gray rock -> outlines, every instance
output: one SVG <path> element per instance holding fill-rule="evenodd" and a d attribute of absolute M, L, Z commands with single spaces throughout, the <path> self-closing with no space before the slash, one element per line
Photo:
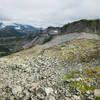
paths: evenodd
<path fill-rule="evenodd" d="M 100 97 L 100 89 L 95 89 L 94 91 L 94 95 L 98 97 Z"/>
<path fill-rule="evenodd" d="M 46 95 L 47 95 L 44 89 L 42 88 L 38 88 L 36 91 L 37 98 L 42 100 L 45 99 Z"/>
<path fill-rule="evenodd" d="M 51 87 L 47 87 L 46 86 L 45 91 L 47 95 L 52 94 L 53 94 L 53 89 Z"/>
<path fill-rule="evenodd" d="M 44 99 L 47 100 L 56 100 L 54 96 L 50 95 L 51 96 L 48 96 Z"/>

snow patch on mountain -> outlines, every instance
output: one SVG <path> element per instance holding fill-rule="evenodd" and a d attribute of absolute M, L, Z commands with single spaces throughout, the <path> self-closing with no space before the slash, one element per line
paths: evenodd
<path fill-rule="evenodd" d="M 40 29 L 40 28 L 35 27 L 28 25 L 19 24 L 8 21 L 2 21 L 4 22 L 0 22 L 0 31 L 2 29 L 11 28 L 18 31 L 18 32 L 27 34 L 28 33 L 36 31 Z"/>
<path fill-rule="evenodd" d="M 16 30 L 20 30 L 21 29 L 20 26 L 16 26 L 15 28 Z"/>

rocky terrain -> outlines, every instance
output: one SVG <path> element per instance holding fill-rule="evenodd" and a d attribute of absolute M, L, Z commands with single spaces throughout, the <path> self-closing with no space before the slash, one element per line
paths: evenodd
<path fill-rule="evenodd" d="M 21 50 L 24 49 L 32 47 L 38 44 L 41 45 L 46 43 L 50 41 L 51 44 L 49 44 L 49 46 L 51 45 L 52 47 L 52 44 L 58 44 L 67 40 L 70 40 L 70 38 L 74 39 L 74 35 L 76 38 L 78 34 L 76 33 L 81 33 L 80 34 L 85 32 L 88 33 L 94 33 L 100 35 L 100 19 L 88 20 L 83 19 L 85 20 L 80 20 L 75 22 L 69 23 L 65 25 L 62 27 L 52 27 L 52 26 L 45 29 L 32 27 L 33 26 L 18 24 L 14 23 L 10 24 L 8 23 L 7 25 L 3 23 L 0 23 L 0 46 L 2 46 L 4 48 L 8 48 L 10 50 L 10 54 Z M 0 50 L 0 56 L 5 55 L 7 55 L 6 51 L 5 53 L 4 51 L 2 55 L 2 53 Z M 74 33 L 76 34 L 71 35 L 68 33 Z M 69 34 L 68 36 L 66 35 Z"/>
<path fill-rule="evenodd" d="M 30 37 L 33 39 L 31 40 L 22 47 L 27 48 L 28 48 L 33 46 L 37 44 L 43 44 L 49 41 L 50 41 L 50 44 L 52 40 L 54 40 L 53 38 L 57 38 L 55 40 L 53 43 L 54 44 L 58 43 L 59 44 L 62 40 L 62 42 L 68 40 L 70 40 L 71 36 L 73 40 L 74 36 L 77 37 L 77 34 L 70 35 L 69 32 L 70 33 L 80 33 L 80 35 L 85 32 L 86 33 L 94 33 L 100 35 L 100 19 L 88 20 L 85 19 L 77 21 L 70 23 L 66 24 L 62 27 L 49 27 L 45 29 L 41 30 L 35 33 L 38 33 L 34 35 L 35 34 L 31 34 Z M 68 33 L 69 35 L 67 35 Z"/>
<path fill-rule="evenodd" d="M 62 27 L 61 29 L 64 33 L 68 33 L 79 32 L 88 32 L 92 33 L 90 32 L 99 33 L 100 31 L 100 19 L 96 19 L 92 20 L 83 19 L 81 20 L 70 23 L 67 24 Z"/>
<path fill-rule="evenodd" d="M 100 42 L 100 36 L 94 33 L 89 33 L 83 32 L 81 33 L 73 33 L 61 35 L 53 36 L 53 38 L 45 43 L 41 44 L 37 43 L 38 44 L 31 48 L 23 50 L 17 53 L 4 57 L 0 58 L 0 100 L 99 100 L 100 95 Z"/>

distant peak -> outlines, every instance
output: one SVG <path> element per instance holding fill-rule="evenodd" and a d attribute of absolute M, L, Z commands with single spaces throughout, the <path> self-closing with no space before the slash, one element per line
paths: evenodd
<path fill-rule="evenodd" d="M 3 21 L 2 23 L 6 26 L 9 26 L 14 25 L 16 24 L 10 21 Z"/>

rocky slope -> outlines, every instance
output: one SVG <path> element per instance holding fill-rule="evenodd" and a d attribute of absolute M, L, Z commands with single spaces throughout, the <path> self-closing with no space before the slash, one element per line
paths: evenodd
<path fill-rule="evenodd" d="M 92 33 L 92 32 L 96 33 L 100 33 L 100 19 L 88 20 L 84 19 L 82 20 L 70 23 L 65 25 L 61 28 L 63 32 L 67 33 L 80 32 L 88 32 Z"/>
<path fill-rule="evenodd" d="M 13 51 L 13 52 L 20 51 L 20 50 L 32 47 L 38 44 L 43 44 L 47 43 L 47 46 L 51 47 L 49 46 L 51 45 L 52 47 L 52 43 L 54 45 L 55 43 L 55 45 L 65 41 L 66 43 L 66 40 L 70 40 L 71 37 L 72 39 L 76 37 L 80 34 L 80 35 L 84 35 L 85 37 L 87 36 L 82 33 L 86 32 L 88 37 L 88 33 L 95 33 L 99 35 L 100 31 L 100 19 L 96 19 L 94 20 L 82 20 L 74 22 L 67 24 L 62 27 L 49 27 L 45 29 L 40 29 L 38 30 L 38 28 L 36 29 L 33 29 L 35 28 L 27 25 L 16 24 L 4 26 L 1 22 L 0 27 L 1 27 L 0 30 L 0 43 L 1 43 L 0 45 L 5 47 Z M 67 36 L 68 33 L 73 33 L 75 34 L 71 35 L 70 34 Z M 50 42 L 49 45 L 48 44 L 48 42 Z M 26 33 L 30 33 L 31 34 L 29 34 Z M 24 34 L 28 34 L 27 35 L 26 35 Z M 39 31 L 35 31 L 37 30 Z M 14 49 L 11 49 L 12 48 Z"/>
<path fill-rule="evenodd" d="M 59 41 L 54 40 L 56 41 L 53 42 L 57 43 L 58 42 L 59 43 L 64 40 L 66 40 L 66 38 L 68 39 L 69 37 L 69 41 L 71 37 L 70 38 L 70 34 L 69 34 L 68 38 L 66 37 L 66 33 L 67 34 L 69 33 L 84 33 L 84 32 L 88 34 L 89 33 L 95 33 L 99 35 L 100 35 L 100 19 L 88 20 L 84 19 L 82 20 L 70 23 L 67 24 L 62 27 L 49 27 L 43 30 L 38 31 L 37 33 L 38 34 L 34 36 L 34 33 L 33 36 L 32 35 L 31 33 L 30 37 L 33 37 L 31 41 L 30 41 L 27 43 L 26 43 L 24 47 L 26 48 L 31 47 L 37 44 L 44 44 L 44 43 L 49 41 L 52 40 L 54 39 L 52 38 L 61 38 L 57 40 Z M 75 35 L 76 37 L 76 34 L 72 34 Z M 62 41 L 61 39 L 62 37 Z"/>
<path fill-rule="evenodd" d="M 62 39 L 61 36 L 56 37 L 52 39 L 52 41 L 45 43 L 47 44 L 41 45 L 37 45 L 32 48 L 10 55 L 6 57 L 0 58 L 0 100 L 95 100 L 95 98 L 94 93 L 95 89 L 100 89 L 100 59 L 100 38 L 98 35 L 89 33 L 70 33 L 70 35 L 68 34 L 64 35 L 65 39 Z M 61 38 L 61 41 L 55 43 L 55 41 L 59 41 Z"/>

